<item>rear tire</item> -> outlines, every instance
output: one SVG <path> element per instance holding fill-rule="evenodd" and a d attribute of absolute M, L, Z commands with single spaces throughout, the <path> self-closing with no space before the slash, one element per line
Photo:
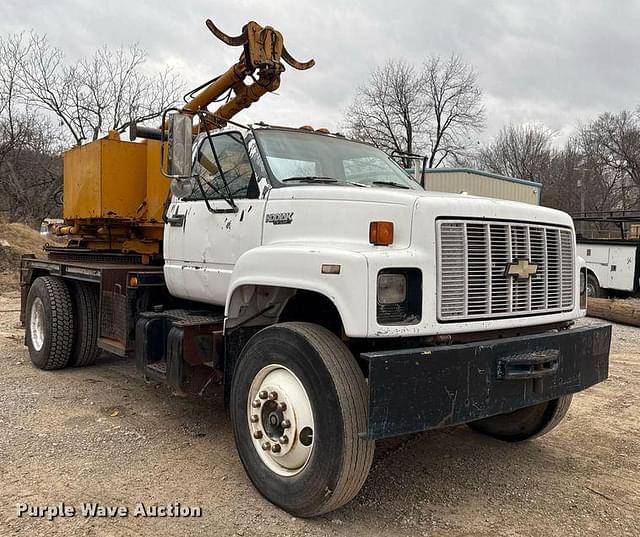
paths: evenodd
<path fill-rule="evenodd" d="M 26 308 L 26 342 L 32 363 L 37 367 L 44 370 L 60 369 L 66 366 L 69 361 L 73 344 L 73 309 L 70 294 L 66 284 L 61 278 L 47 276 L 37 278 L 32 284 L 28 294 Z"/>
<path fill-rule="evenodd" d="M 292 322 L 270 326 L 255 334 L 244 348 L 237 364 L 232 382 L 230 404 L 235 439 L 240 458 L 253 484 L 268 500 L 292 514 L 303 517 L 316 516 L 336 509 L 348 502 L 358 493 L 367 477 L 373 459 L 374 443 L 358 436 L 367 429 L 367 408 L 368 392 L 365 378 L 354 357 L 341 340 L 325 328 L 309 323 Z"/>
<path fill-rule="evenodd" d="M 543 435 L 555 428 L 565 416 L 570 406 L 572 399 L 572 395 L 566 395 L 557 399 L 520 409 L 510 413 L 495 416 L 469 423 L 469 427 L 478 432 L 507 442 L 518 442 L 535 438 Z"/>
<path fill-rule="evenodd" d="M 68 365 L 77 367 L 90 365 L 94 363 L 100 352 L 97 345 L 98 331 L 98 295 L 96 285 L 81 282 L 73 282 L 70 286 L 70 293 L 73 304 L 75 340 Z"/>

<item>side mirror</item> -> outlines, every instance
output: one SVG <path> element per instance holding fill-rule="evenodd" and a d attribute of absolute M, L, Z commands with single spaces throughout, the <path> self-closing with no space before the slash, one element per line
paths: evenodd
<path fill-rule="evenodd" d="M 193 124 L 193 115 L 177 111 L 166 115 L 167 141 L 166 176 L 177 179 L 182 178 L 188 178 L 192 176 L 192 156 Z"/>
<path fill-rule="evenodd" d="M 194 189 L 194 184 L 192 179 L 180 178 L 172 178 L 170 189 L 172 194 L 178 198 L 182 199 L 187 198 L 193 195 Z"/>

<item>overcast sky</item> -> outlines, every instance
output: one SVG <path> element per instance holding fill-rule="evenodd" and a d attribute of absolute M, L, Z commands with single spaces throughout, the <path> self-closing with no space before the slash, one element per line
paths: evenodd
<path fill-rule="evenodd" d="M 150 54 L 147 69 L 152 70 L 169 63 L 184 77 L 185 86 L 193 86 L 223 71 L 236 60 L 239 50 L 226 47 L 209 33 L 203 21 L 210 17 L 227 34 L 237 34 L 245 22 L 252 19 L 283 31 L 287 48 L 298 60 L 316 59 L 316 67 L 303 73 L 288 69 L 283 77 L 279 95 L 266 95 L 261 102 L 237 117 L 244 121 L 263 121 L 294 126 L 307 124 L 337 129 L 357 86 L 365 81 L 370 70 L 388 58 L 405 58 L 419 65 L 428 55 L 457 53 L 477 69 L 487 112 L 488 127 L 482 139 L 490 138 L 505 123 L 539 122 L 559 132 L 561 142 L 579 121 L 585 121 L 601 112 L 640 106 L 640 1 L 623 0 L 527 1 L 448 0 L 434 1 L 305 1 L 139 0 L 0 0 L 0 33 L 30 30 L 48 34 L 51 41 L 73 58 L 90 53 L 104 44 L 114 47 L 137 42 Z"/>

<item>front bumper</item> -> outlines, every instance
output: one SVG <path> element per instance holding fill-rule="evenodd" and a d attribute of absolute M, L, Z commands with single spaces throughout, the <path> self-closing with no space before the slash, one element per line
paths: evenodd
<path fill-rule="evenodd" d="M 377 439 L 459 424 L 509 412 L 583 390 L 606 379 L 608 375 L 609 352 L 611 335 L 611 325 L 600 325 L 539 334 L 455 345 L 366 353 L 360 355 L 368 362 L 369 404 L 368 430 L 362 434 L 369 439 Z"/>

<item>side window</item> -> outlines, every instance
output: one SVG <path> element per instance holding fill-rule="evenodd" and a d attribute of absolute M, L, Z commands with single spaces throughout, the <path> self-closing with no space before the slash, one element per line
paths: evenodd
<path fill-rule="evenodd" d="M 234 198 L 258 197 L 258 191 L 251 164 L 242 135 L 236 131 L 213 136 L 209 139 L 205 139 L 200 146 L 196 163 L 194 169 L 194 173 L 199 179 L 203 190 L 196 184 L 193 192 L 189 199 L 194 200 L 203 199 L 203 191 L 207 199 L 222 199 L 230 194 Z"/>

